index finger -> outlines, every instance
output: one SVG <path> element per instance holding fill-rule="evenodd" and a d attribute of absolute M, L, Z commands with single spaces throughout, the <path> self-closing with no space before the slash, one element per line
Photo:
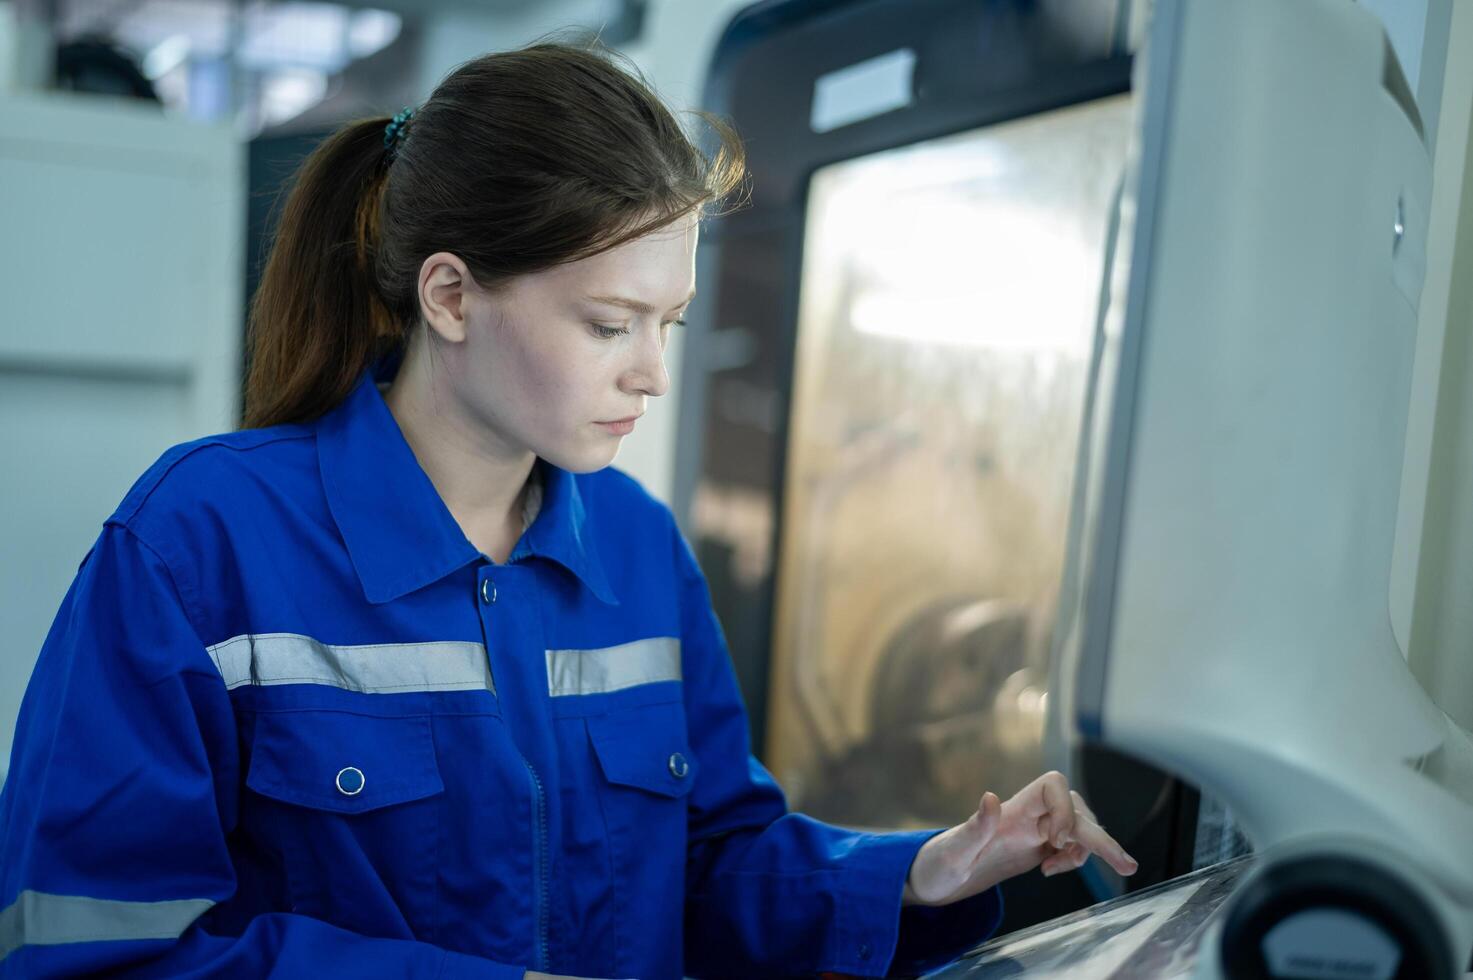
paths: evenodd
<path fill-rule="evenodd" d="M 1124 849 L 1119 843 L 1093 820 L 1081 814 L 1077 814 L 1075 823 L 1074 840 L 1102 858 L 1118 873 L 1124 876 L 1132 875 L 1138 868 L 1138 864 Z"/>

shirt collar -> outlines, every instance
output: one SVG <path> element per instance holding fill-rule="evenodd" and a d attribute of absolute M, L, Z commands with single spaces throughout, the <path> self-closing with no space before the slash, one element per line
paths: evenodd
<path fill-rule="evenodd" d="M 329 508 L 343 538 L 367 600 L 378 605 L 411 593 L 480 558 L 480 552 L 466 537 L 419 464 L 377 388 L 373 371 L 366 373 L 348 398 L 316 423 L 320 471 Z M 617 605 L 590 536 L 586 511 L 574 475 L 539 459 L 543 497 L 537 516 L 518 544 L 512 560 L 532 555 L 552 559 L 573 572 L 603 603 Z"/>

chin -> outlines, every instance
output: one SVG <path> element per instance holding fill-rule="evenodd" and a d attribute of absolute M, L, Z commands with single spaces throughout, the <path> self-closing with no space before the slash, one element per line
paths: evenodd
<path fill-rule="evenodd" d="M 591 473 L 605 468 L 612 464 L 617 455 L 620 443 L 616 441 L 611 446 L 585 447 L 579 450 L 553 449 L 536 451 L 536 455 L 559 468 L 575 474 Z"/>

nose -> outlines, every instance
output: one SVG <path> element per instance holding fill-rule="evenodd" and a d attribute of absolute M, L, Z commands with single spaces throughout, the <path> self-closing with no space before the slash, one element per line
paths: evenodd
<path fill-rule="evenodd" d="M 622 377 L 620 387 L 627 393 L 656 397 L 664 395 L 669 390 L 669 378 L 664 359 L 665 345 L 662 330 L 640 332 L 641 341 L 634 348 L 633 361 Z"/>

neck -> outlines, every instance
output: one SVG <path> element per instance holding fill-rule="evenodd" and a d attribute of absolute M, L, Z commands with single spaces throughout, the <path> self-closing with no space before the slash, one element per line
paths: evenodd
<path fill-rule="evenodd" d="M 437 389 L 413 345 L 384 398 L 414 455 L 466 537 L 482 551 L 498 561 L 505 561 L 522 530 L 522 516 L 528 479 L 536 458 L 530 451 L 514 449 L 467 418 L 450 393 Z"/>

